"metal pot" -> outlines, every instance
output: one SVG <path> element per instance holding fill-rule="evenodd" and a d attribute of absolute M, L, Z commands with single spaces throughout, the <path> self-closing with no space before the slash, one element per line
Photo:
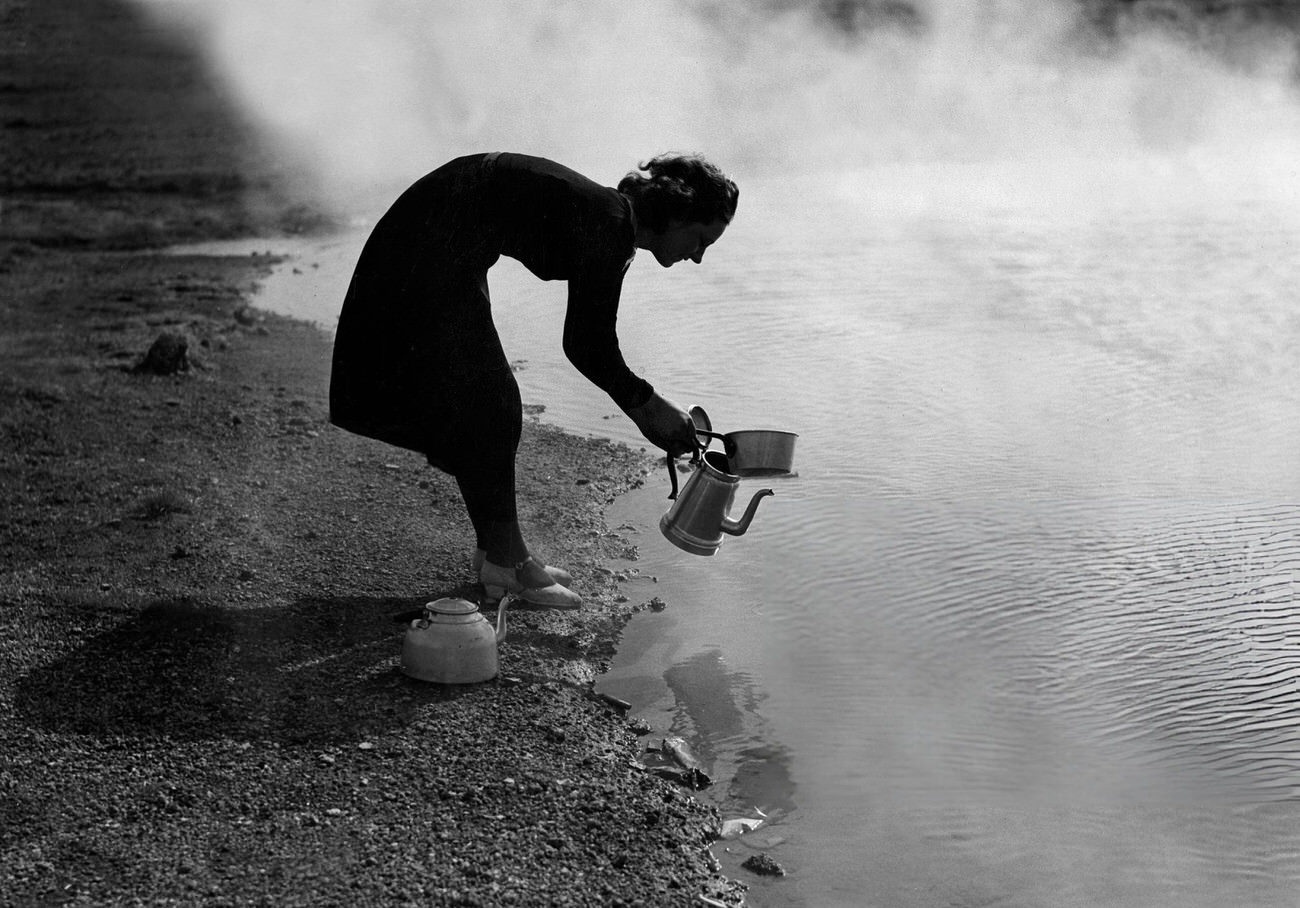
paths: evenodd
<path fill-rule="evenodd" d="M 699 430 L 697 434 L 720 439 L 733 474 L 741 477 L 778 476 L 792 474 L 795 443 L 798 437 L 796 433 L 774 430 L 745 430 L 723 434 Z"/>
<path fill-rule="evenodd" d="M 695 428 L 700 447 L 692 457 L 692 463 L 698 464 L 702 453 L 706 453 L 714 438 L 722 441 L 727 464 L 724 472 L 737 477 L 774 477 L 794 475 L 793 464 L 795 442 L 798 437 L 796 433 L 774 430 L 749 430 L 727 433 L 714 433 L 711 420 L 705 410 L 699 406 L 692 406 L 688 411 Z M 672 489 L 669 498 L 675 501 L 679 493 L 675 459 L 671 454 L 666 456 Z"/>

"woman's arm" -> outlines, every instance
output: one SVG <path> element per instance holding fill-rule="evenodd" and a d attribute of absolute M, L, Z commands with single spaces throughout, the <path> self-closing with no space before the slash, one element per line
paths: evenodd
<path fill-rule="evenodd" d="M 688 412 L 679 405 L 657 394 L 653 393 L 645 404 L 626 411 L 646 439 L 675 457 L 695 452 L 697 445 L 696 428 Z"/>
<path fill-rule="evenodd" d="M 654 389 L 628 367 L 622 355 L 616 331 L 617 313 L 622 282 L 622 273 L 600 275 L 579 277 L 570 280 L 563 336 L 563 347 L 566 357 L 586 378 L 606 392 L 620 408 L 626 411 L 646 403 Z"/>
<path fill-rule="evenodd" d="M 694 450 L 696 441 L 694 425 L 685 409 L 657 394 L 649 383 L 632 372 L 622 356 L 616 330 L 617 313 L 622 282 L 622 272 L 571 279 L 563 338 L 564 352 L 572 364 L 587 378 L 607 393 L 634 422 L 647 440 L 674 455 L 686 454 Z"/>

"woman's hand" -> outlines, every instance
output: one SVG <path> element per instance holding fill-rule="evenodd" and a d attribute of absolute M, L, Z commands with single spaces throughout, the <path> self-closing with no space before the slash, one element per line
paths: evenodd
<path fill-rule="evenodd" d="M 696 427 L 689 414 L 684 408 L 664 398 L 657 393 L 653 393 L 649 400 L 644 404 L 626 411 L 646 439 L 675 457 L 695 452 L 697 446 Z"/>

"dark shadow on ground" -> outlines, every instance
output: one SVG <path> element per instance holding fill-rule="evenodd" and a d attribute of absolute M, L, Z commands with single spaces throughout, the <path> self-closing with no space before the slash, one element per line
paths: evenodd
<path fill-rule="evenodd" d="M 449 686 L 419 682 L 402 675 L 399 667 L 403 636 L 411 618 L 420 616 L 424 599 L 359 597 L 306 598 L 286 607 L 249 609 L 187 599 L 160 600 L 53 662 L 17 681 L 16 706 L 21 720 L 55 733 L 88 735 L 103 739 L 132 738 L 271 740 L 289 743 L 336 743 L 361 740 L 407 722 L 421 706 L 458 699 L 473 692 L 479 685 Z M 523 664 L 536 655 L 579 660 L 584 654 L 563 638 L 529 626 L 529 614 L 512 608 L 511 659 L 503 655 L 503 670 Z M 457 588 L 445 595 L 466 597 L 469 591 Z M 496 610 L 487 608 L 484 617 L 494 622 Z"/>
<path fill-rule="evenodd" d="M 50 731 L 108 737 L 166 737 L 175 739 L 256 738 L 293 742 L 354 740 L 405 719 L 403 714 L 421 703 L 457 698 L 470 689 L 421 684 L 401 675 L 398 664 L 404 625 L 394 619 L 420 608 L 419 600 L 359 597 L 303 600 L 282 609 L 243 609 L 182 599 L 154 602 L 133 618 L 18 681 L 16 701 L 20 718 Z"/>

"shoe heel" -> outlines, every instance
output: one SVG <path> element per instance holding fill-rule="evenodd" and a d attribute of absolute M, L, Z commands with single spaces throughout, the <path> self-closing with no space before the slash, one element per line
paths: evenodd
<path fill-rule="evenodd" d="M 499 601 L 504 597 L 507 591 L 504 587 L 500 586 L 484 584 L 484 588 L 487 600 L 495 602 Z"/>

